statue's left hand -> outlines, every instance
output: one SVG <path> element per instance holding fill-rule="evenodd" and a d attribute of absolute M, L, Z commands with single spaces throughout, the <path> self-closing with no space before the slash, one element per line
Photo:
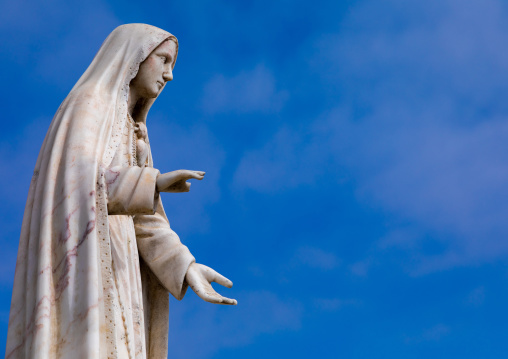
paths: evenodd
<path fill-rule="evenodd" d="M 213 289 L 210 282 L 216 282 L 228 288 L 231 288 L 233 284 L 230 280 L 216 272 L 215 270 L 204 265 L 196 263 L 192 263 L 188 268 L 185 279 L 188 284 L 199 297 L 208 302 L 218 304 L 237 305 L 237 300 L 228 298 L 222 296 Z"/>
<path fill-rule="evenodd" d="M 193 179 L 202 180 L 206 172 L 201 171 L 183 170 L 178 170 L 161 174 L 158 175 L 156 181 L 156 188 L 158 192 L 171 192 L 175 193 L 182 192 L 189 192 L 191 184 L 186 180 Z"/>

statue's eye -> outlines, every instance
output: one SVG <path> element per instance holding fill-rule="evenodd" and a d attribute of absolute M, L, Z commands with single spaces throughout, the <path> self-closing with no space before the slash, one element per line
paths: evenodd
<path fill-rule="evenodd" d="M 168 59 L 164 56 L 160 56 L 160 57 L 165 64 L 167 60 Z"/>

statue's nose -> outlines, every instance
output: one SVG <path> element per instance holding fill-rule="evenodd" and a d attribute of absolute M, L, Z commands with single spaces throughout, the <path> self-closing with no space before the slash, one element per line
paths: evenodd
<path fill-rule="evenodd" d="M 169 70 L 163 73 L 163 78 L 167 83 L 167 81 L 171 81 L 173 78 L 172 70 L 170 68 Z"/>

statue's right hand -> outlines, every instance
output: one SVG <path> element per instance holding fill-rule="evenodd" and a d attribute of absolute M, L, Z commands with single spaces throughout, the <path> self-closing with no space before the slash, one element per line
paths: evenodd
<path fill-rule="evenodd" d="M 201 171 L 183 170 L 178 170 L 158 175 L 156 182 L 156 188 L 158 192 L 171 192 L 175 193 L 184 192 L 189 192 L 191 183 L 185 181 L 192 179 L 202 180 L 206 172 Z"/>
<path fill-rule="evenodd" d="M 237 300 L 225 297 L 216 292 L 211 285 L 212 281 L 231 289 L 233 284 L 230 280 L 218 273 L 211 268 L 194 262 L 189 267 L 185 276 L 185 280 L 199 297 L 208 302 L 216 304 L 237 305 Z"/>

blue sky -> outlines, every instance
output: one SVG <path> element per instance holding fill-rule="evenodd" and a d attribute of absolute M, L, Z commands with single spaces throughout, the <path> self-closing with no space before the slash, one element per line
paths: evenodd
<path fill-rule="evenodd" d="M 175 358 L 449 358 L 499 358 L 508 356 L 508 286 L 508 151 L 508 4 L 499 0 L 476 0 L 220 1 L 45 1 L 0 1 L 0 64 L 3 134 L 0 140 L 0 165 L 4 170 L 0 182 L 0 246 L 0 352 L 4 349 L 18 238 L 29 181 L 42 140 L 56 109 L 91 61 L 106 36 L 120 23 L 143 22 L 164 28 L 179 37 L 180 49 L 173 80 L 151 109 L 148 124 L 156 167 L 163 171 L 185 168 L 207 171 L 206 178 L 186 194 L 163 196 L 171 224 L 199 261 L 218 270 L 236 283 L 232 289 L 216 289 L 239 300 L 238 307 L 215 306 L 203 302 L 191 291 L 182 302 L 170 300 L 170 346 Z"/>

